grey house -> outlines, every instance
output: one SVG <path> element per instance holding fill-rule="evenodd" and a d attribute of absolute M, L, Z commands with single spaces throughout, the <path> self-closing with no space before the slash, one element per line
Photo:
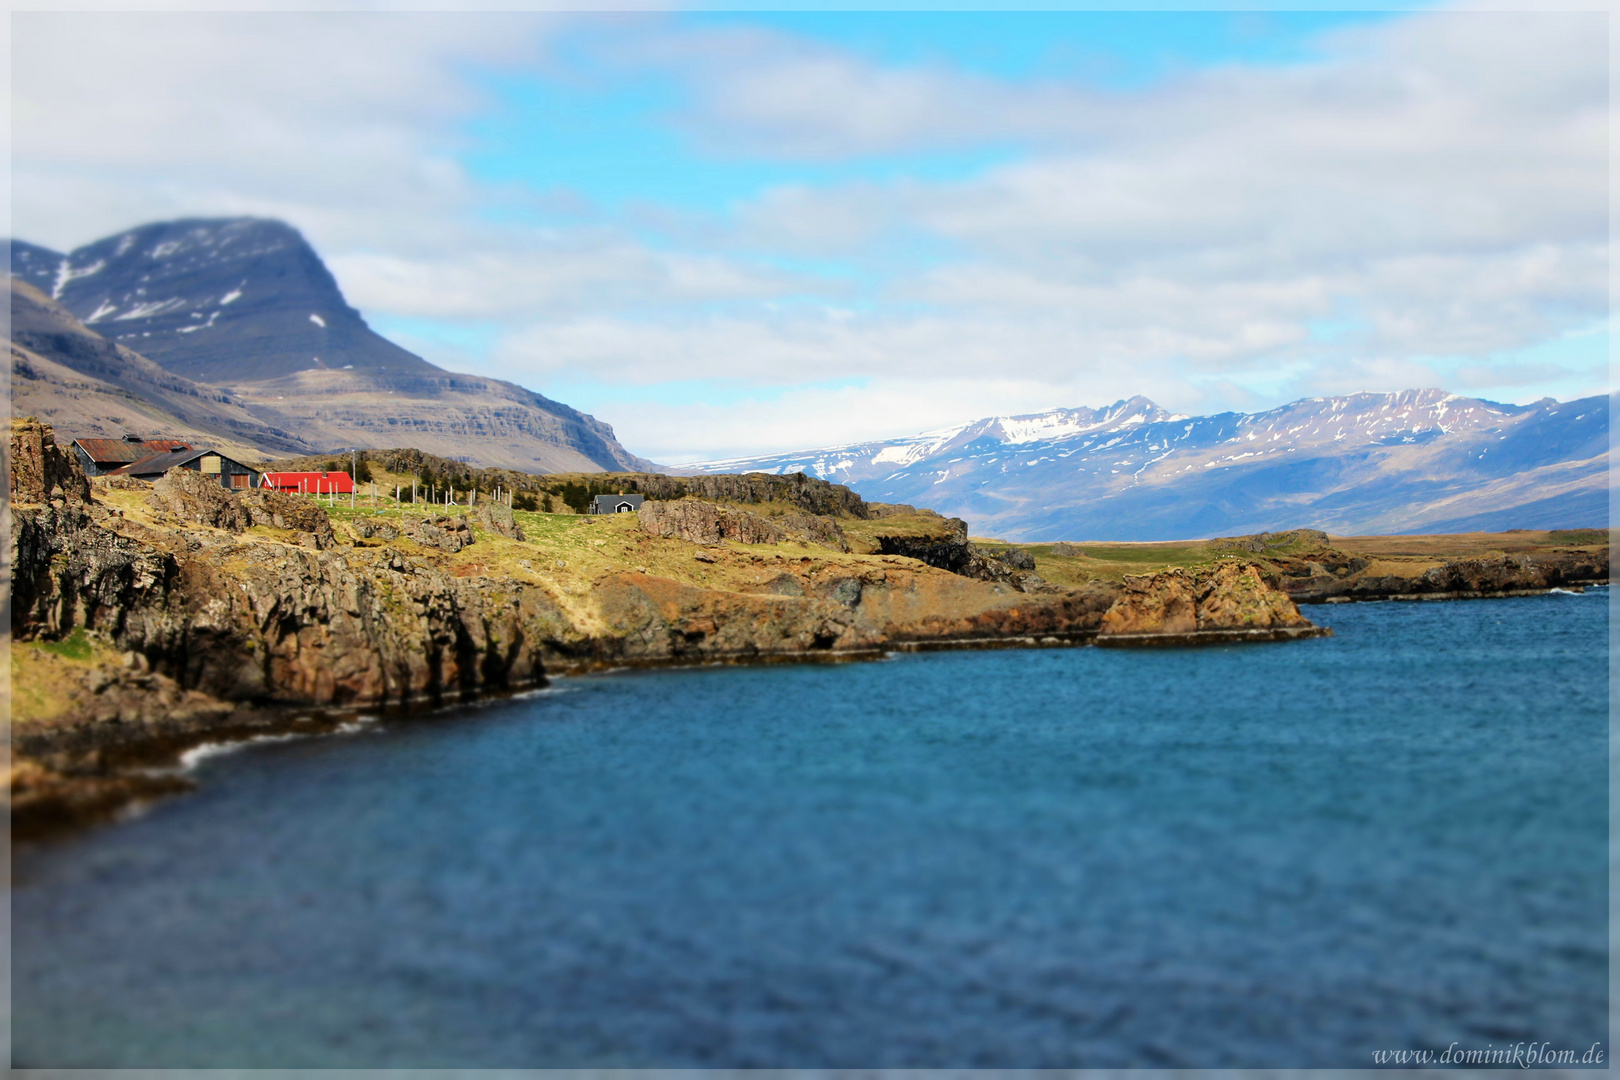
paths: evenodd
<path fill-rule="evenodd" d="M 204 448 L 195 448 L 151 455 L 110 472 L 105 475 L 130 476 L 145 480 L 156 480 L 173 468 L 183 468 L 217 477 L 222 487 L 237 490 L 261 487 L 261 473 L 216 451 Z"/>
<path fill-rule="evenodd" d="M 595 497 L 590 511 L 594 514 L 608 514 L 633 512 L 640 509 L 644 500 L 643 495 L 633 494 L 620 494 L 618 495 L 599 495 Z"/>

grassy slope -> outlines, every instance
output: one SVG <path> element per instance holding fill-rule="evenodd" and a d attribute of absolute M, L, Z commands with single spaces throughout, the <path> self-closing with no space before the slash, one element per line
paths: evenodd
<path fill-rule="evenodd" d="M 13 720 L 18 723 L 46 722 L 82 708 L 86 694 L 83 682 L 92 669 L 119 661 L 120 654 L 105 640 L 80 628 L 61 642 L 13 641 L 11 652 Z"/>
<path fill-rule="evenodd" d="M 1608 530 L 1518 530 L 1511 532 L 1444 535 L 1332 537 L 1328 542 L 1333 548 L 1370 560 L 1369 573 L 1408 576 L 1451 561 L 1505 554 L 1530 554 L 1559 548 L 1607 552 Z M 1034 554 L 1038 573 L 1045 579 L 1062 585 L 1076 585 L 1093 578 L 1113 579 L 1173 566 L 1192 568 L 1210 565 L 1222 558 L 1237 557 L 1264 561 L 1267 556 L 1300 556 L 1321 546 L 1300 540 L 1267 548 L 1263 553 L 1251 553 L 1216 540 L 1187 542 L 1044 544 L 1018 545 Z M 998 546 L 994 541 L 978 542 L 987 547 Z"/>

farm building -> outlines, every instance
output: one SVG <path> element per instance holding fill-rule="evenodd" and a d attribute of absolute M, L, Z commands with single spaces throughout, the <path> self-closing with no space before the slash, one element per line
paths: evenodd
<path fill-rule="evenodd" d="M 104 475 L 157 454 L 190 450 L 192 445 L 180 440 L 158 439 L 147 440 L 132 433 L 117 439 L 75 439 L 70 448 L 86 476 Z"/>
<path fill-rule="evenodd" d="M 350 494 L 355 490 L 352 478 L 348 472 L 266 472 L 262 483 L 265 487 L 283 491 L 311 494 Z"/>
<path fill-rule="evenodd" d="M 216 451 L 205 448 L 187 448 L 180 450 L 152 454 L 104 474 L 112 476 L 129 476 L 145 480 L 156 480 L 173 468 L 183 468 L 218 477 L 222 487 L 239 490 L 259 487 L 261 473 Z"/>
<path fill-rule="evenodd" d="M 632 512 L 639 510 L 643 502 L 644 496 L 636 494 L 626 495 L 597 495 L 592 503 L 591 512 L 595 514 L 608 514 Z"/>

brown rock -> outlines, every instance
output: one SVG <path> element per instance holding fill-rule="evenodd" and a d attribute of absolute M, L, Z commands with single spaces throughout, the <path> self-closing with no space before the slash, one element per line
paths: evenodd
<path fill-rule="evenodd" d="M 419 543 L 452 553 L 457 553 L 474 542 L 474 538 L 465 518 L 442 515 L 430 518 L 405 517 L 400 524 L 403 535 Z"/>
<path fill-rule="evenodd" d="M 478 504 L 472 514 L 473 521 L 481 527 L 504 537 L 518 541 L 524 541 L 525 537 L 521 527 L 516 523 L 513 510 L 501 503 L 489 501 Z"/>
<path fill-rule="evenodd" d="M 1300 628 L 1310 626 L 1287 594 L 1267 583 L 1256 565 L 1230 561 L 1194 573 L 1178 568 L 1124 579 L 1122 592 L 1104 616 L 1101 634 L 1190 634 L 1198 631 Z"/>
<path fill-rule="evenodd" d="M 266 489 L 252 489 L 238 493 L 223 488 L 215 477 L 196 471 L 176 467 L 152 484 L 148 504 L 184 523 L 216 527 L 236 534 L 256 525 L 297 532 L 301 544 L 320 551 L 334 547 L 337 541 L 326 510 L 309 497 Z"/>
<path fill-rule="evenodd" d="M 104 476 L 90 478 L 90 484 L 92 492 L 107 490 L 120 490 L 149 491 L 152 486 L 151 482 L 132 476 Z"/>
<path fill-rule="evenodd" d="M 303 533 L 300 542 L 321 551 L 336 546 L 337 541 L 327 511 L 314 499 L 306 496 L 260 488 L 242 493 L 239 498 L 251 516 L 252 524 Z"/>
<path fill-rule="evenodd" d="M 1197 583 L 1197 629 L 1257 629 L 1302 627 L 1310 625 L 1287 594 L 1266 583 L 1258 567 L 1252 564 L 1226 561 L 1207 572 L 1200 572 Z"/>
<path fill-rule="evenodd" d="M 12 502 L 46 503 L 55 497 L 83 503 L 91 498 L 89 483 L 72 455 L 57 446 L 52 426 L 33 417 L 12 420 L 9 491 Z"/>
<path fill-rule="evenodd" d="M 1104 615 L 1101 630 L 1103 635 L 1126 634 L 1183 634 L 1195 632 L 1199 628 L 1195 581 L 1186 571 L 1177 568 L 1149 575 L 1128 576 L 1124 579 L 1123 591 Z"/>
<path fill-rule="evenodd" d="M 173 468 L 154 482 L 147 503 L 155 509 L 168 514 L 186 524 L 220 528 L 233 533 L 242 532 L 253 524 L 252 515 L 232 492 L 221 486 L 218 477 L 183 468 Z"/>
<path fill-rule="evenodd" d="M 638 512 L 638 522 L 643 531 L 655 536 L 674 537 L 701 545 L 714 545 L 728 540 L 746 544 L 777 543 L 797 539 L 839 550 L 848 550 L 847 541 L 840 527 L 831 519 L 793 511 L 771 517 L 736 508 L 694 499 L 647 501 Z"/>

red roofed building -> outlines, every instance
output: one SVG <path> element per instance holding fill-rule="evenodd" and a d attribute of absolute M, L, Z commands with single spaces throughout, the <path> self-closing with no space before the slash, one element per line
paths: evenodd
<path fill-rule="evenodd" d="M 353 480 L 348 472 L 268 472 L 263 474 L 262 487 L 269 489 L 310 494 L 348 494 L 354 491 Z"/>

